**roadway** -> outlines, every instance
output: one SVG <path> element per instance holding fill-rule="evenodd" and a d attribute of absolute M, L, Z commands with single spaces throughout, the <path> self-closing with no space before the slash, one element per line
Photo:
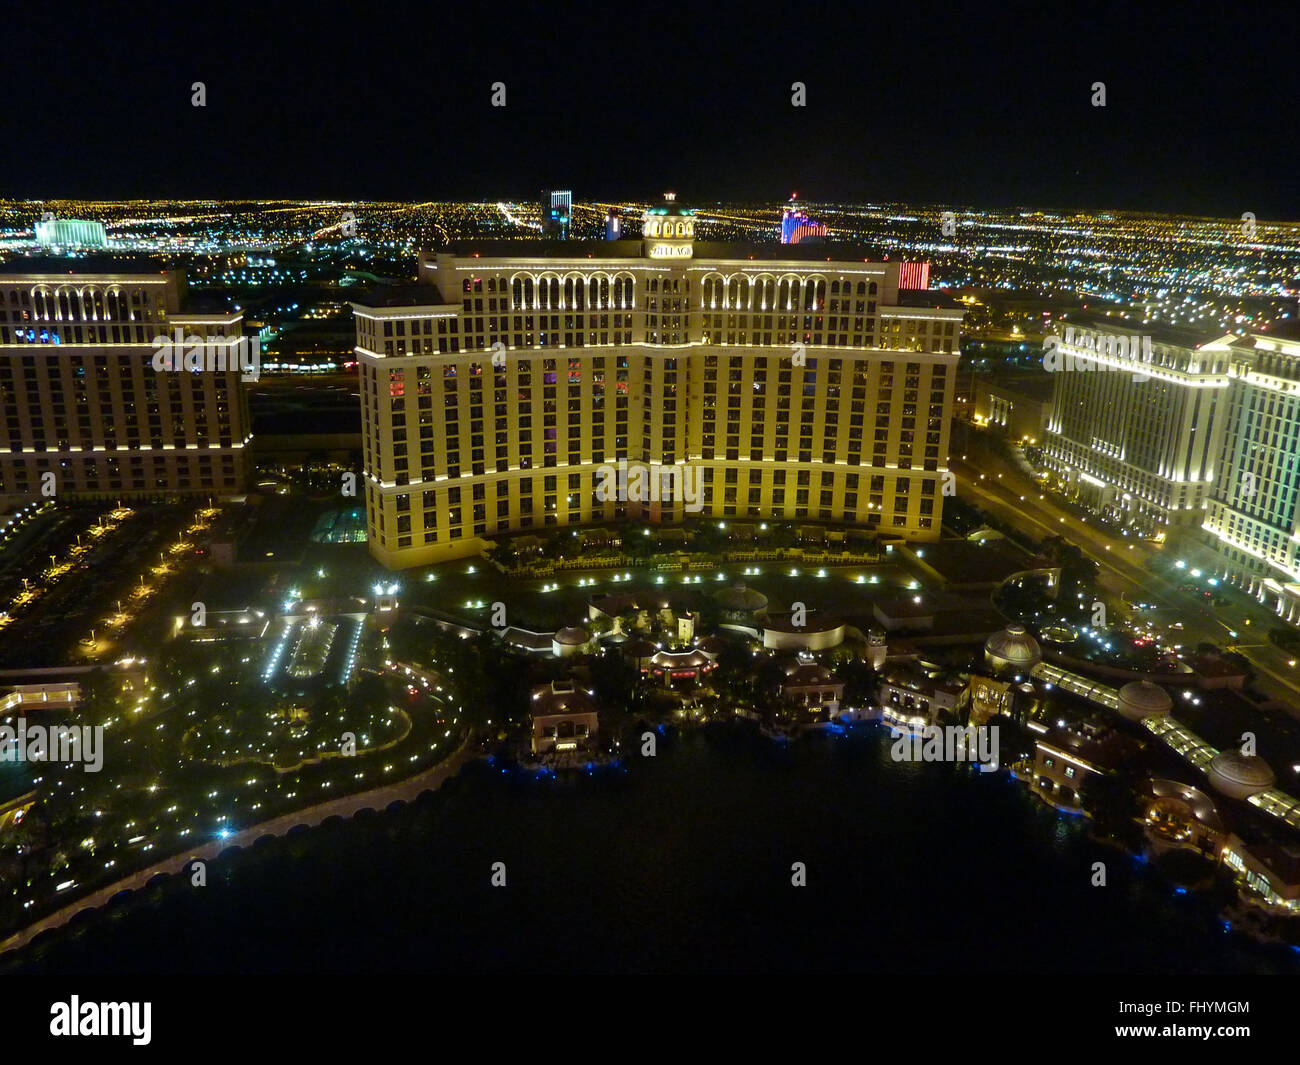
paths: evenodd
<path fill-rule="evenodd" d="M 949 463 L 957 479 L 957 496 L 990 513 L 1036 542 L 1050 535 L 1062 535 L 1098 564 L 1101 587 L 1132 602 L 1156 601 L 1175 610 L 1184 627 L 1179 641 L 1186 650 L 1204 641 L 1244 654 L 1258 673 L 1257 686 L 1267 694 L 1287 703 L 1293 715 L 1300 717 L 1300 680 L 1288 654 L 1266 640 L 1268 628 L 1283 624 L 1271 611 L 1224 584 L 1215 590 L 1235 600 L 1226 606 L 1211 608 L 1208 600 L 1181 589 L 1180 580 L 1169 577 L 1172 564 L 1164 546 L 1118 534 L 1045 492 L 1024 470 L 992 449 L 985 434 L 967 426 L 963 443 L 953 442 Z M 1258 634 L 1255 641 L 1239 642 L 1242 633 Z"/>

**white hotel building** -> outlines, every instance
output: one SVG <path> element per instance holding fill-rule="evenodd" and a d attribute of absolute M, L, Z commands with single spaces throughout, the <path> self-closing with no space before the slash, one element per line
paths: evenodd
<path fill-rule="evenodd" d="M 1202 523 L 1221 450 L 1222 419 L 1218 416 L 1230 386 L 1228 352 L 1199 342 L 1193 334 L 1097 316 L 1072 316 L 1057 326 L 1054 395 L 1043 446 L 1044 461 L 1068 486 L 1069 493 L 1098 512 L 1149 535 L 1158 535 L 1170 526 L 1194 526 Z M 1110 338 L 1134 338 L 1123 353 Z"/>
<path fill-rule="evenodd" d="M 934 292 L 900 292 L 900 263 L 870 262 L 832 245 L 762 246 L 695 243 L 693 212 L 668 203 L 646 213 L 643 240 L 467 243 L 446 253 L 420 255 L 416 285 L 384 289 L 354 304 L 361 380 L 365 485 L 371 552 L 390 568 L 416 566 L 479 553 L 485 539 L 517 530 L 622 520 L 677 521 L 691 516 L 766 518 L 859 524 L 908 539 L 934 539 L 939 534 L 962 310 Z M 602 498 L 600 468 L 622 460 L 651 468 L 688 464 L 698 469 L 699 500 L 642 501 Z"/>
<path fill-rule="evenodd" d="M 1272 606 L 1286 621 L 1300 622 L 1300 337 L 1257 334 L 1198 339 L 1187 333 L 1100 317 L 1072 318 L 1060 326 L 1053 408 L 1043 449 L 1046 464 L 1071 485 L 1075 496 L 1100 512 L 1149 534 L 1179 526 L 1196 530 L 1216 553 L 1203 564 Z M 1150 361 L 1098 350 L 1098 337 L 1143 334 L 1152 337 Z M 1062 359 L 1065 354 L 1095 365 L 1088 369 Z M 1065 343 L 1065 326 L 1073 326 L 1072 343 Z"/>
<path fill-rule="evenodd" d="M 1300 487 L 1300 338 L 1258 335 L 1241 338 L 1226 337 L 1212 346 L 1229 356 L 1232 385 L 1223 415 L 1222 471 L 1213 488 L 1204 521 L 1204 531 L 1227 562 L 1222 574 L 1242 584 L 1290 622 L 1300 622 L 1300 512 L 1296 500 Z"/>

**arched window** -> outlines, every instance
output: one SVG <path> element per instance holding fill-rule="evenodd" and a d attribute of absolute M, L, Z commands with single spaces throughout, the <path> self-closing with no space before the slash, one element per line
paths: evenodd
<path fill-rule="evenodd" d="M 620 309 L 632 309 L 635 305 L 635 279 L 629 275 L 621 275 L 616 280 L 616 306 Z"/>
<path fill-rule="evenodd" d="M 786 277 L 781 279 L 779 287 L 778 298 L 778 309 L 782 312 L 786 312 L 793 309 L 794 301 L 796 294 L 794 283 L 791 278 Z"/>
<path fill-rule="evenodd" d="M 718 308 L 722 293 L 722 278 L 714 275 L 707 277 L 704 281 L 703 306 L 708 309 L 714 309 Z"/>

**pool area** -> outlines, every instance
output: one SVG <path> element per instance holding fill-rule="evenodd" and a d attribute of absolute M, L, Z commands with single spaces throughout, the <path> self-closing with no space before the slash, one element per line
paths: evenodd
<path fill-rule="evenodd" d="M 326 511 L 319 519 L 314 527 L 310 536 L 311 542 L 323 544 L 364 543 L 367 539 L 365 506 L 356 506 Z"/>

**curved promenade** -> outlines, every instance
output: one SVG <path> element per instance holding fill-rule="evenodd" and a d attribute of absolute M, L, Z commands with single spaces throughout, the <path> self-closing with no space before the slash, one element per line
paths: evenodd
<path fill-rule="evenodd" d="M 281 837 L 298 827 L 313 828 L 332 818 L 350 818 L 363 811 L 380 812 L 396 802 L 410 803 L 425 793 L 435 791 L 448 779 L 457 774 L 463 765 L 475 757 L 472 733 L 449 758 L 411 778 L 286 814 L 249 827 L 226 839 L 216 840 L 196 849 L 182 852 L 119 880 L 48 915 L 0 942 L 0 955 L 22 948 L 42 932 L 60 927 L 82 912 L 97 909 L 123 893 L 138 890 L 158 876 L 184 875 L 195 860 L 210 862 L 231 849 L 250 847 L 262 839 Z"/>

